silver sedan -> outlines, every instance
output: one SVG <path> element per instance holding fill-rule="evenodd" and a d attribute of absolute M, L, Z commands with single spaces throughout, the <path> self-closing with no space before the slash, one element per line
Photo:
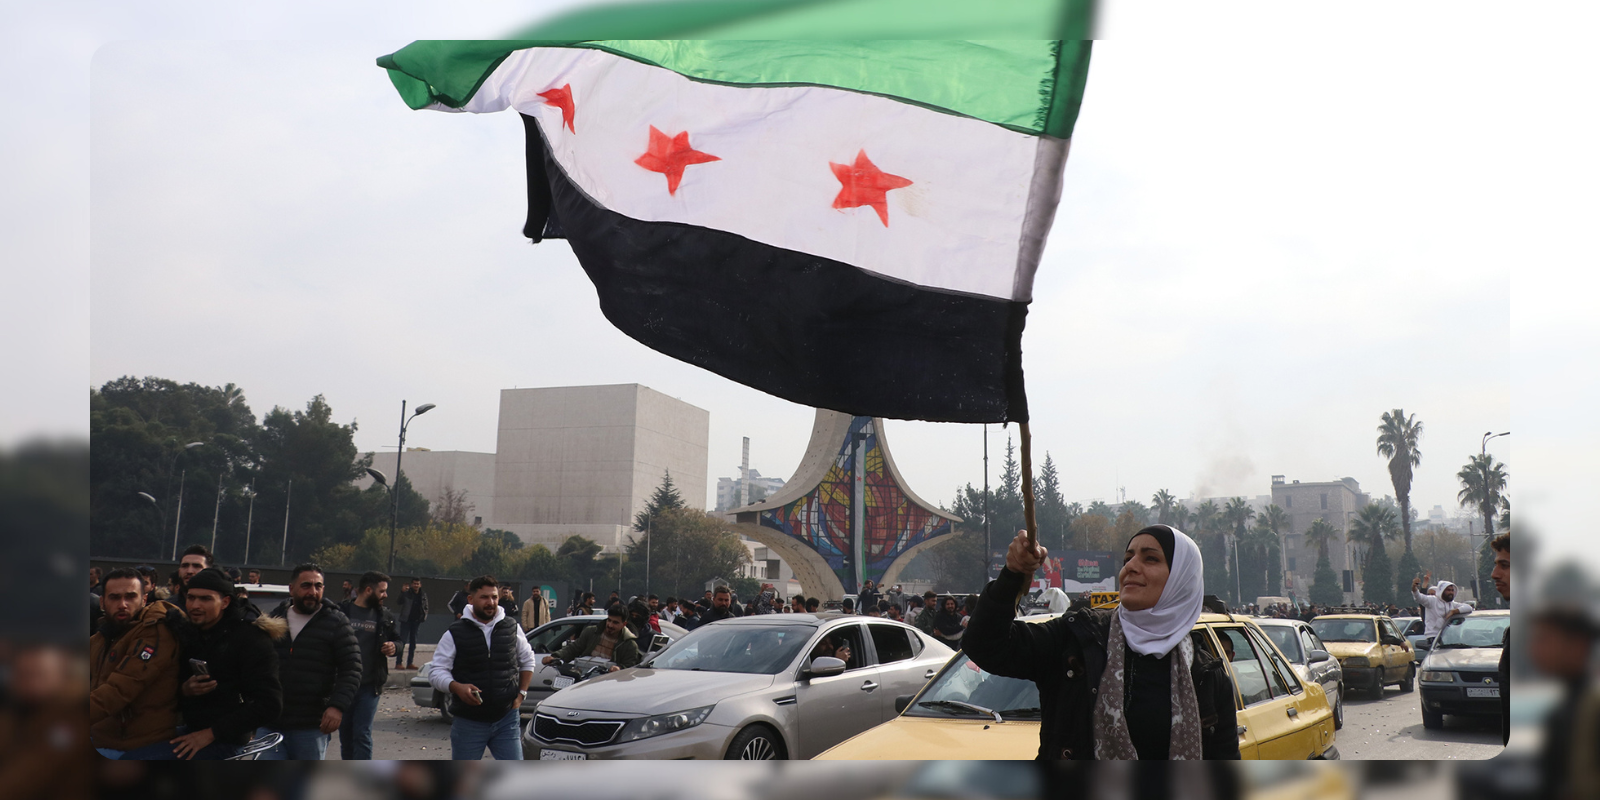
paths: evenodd
<path fill-rule="evenodd" d="M 948 661 L 954 651 L 907 625 L 886 619 L 824 613 L 820 615 L 779 614 L 729 619 L 702 626 L 639 666 L 562 689 L 543 701 L 524 729 L 525 757 L 539 760 L 644 759 L 808 759 L 843 740 L 895 717 L 895 697 L 913 694 Z"/>
<path fill-rule="evenodd" d="M 1343 709 L 1344 677 L 1340 662 L 1329 654 L 1325 645 L 1308 623 L 1293 619 L 1259 618 L 1254 620 L 1278 648 L 1303 682 L 1320 684 L 1325 692 L 1334 715 L 1335 729 L 1342 729 L 1344 713 Z"/>

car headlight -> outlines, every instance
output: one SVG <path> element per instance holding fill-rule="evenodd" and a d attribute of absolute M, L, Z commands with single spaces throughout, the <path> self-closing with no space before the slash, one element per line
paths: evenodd
<path fill-rule="evenodd" d="M 1348 667 L 1365 667 L 1369 666 L 1369 660 L 1365 657 L 1347 657 L 1342 661 L 1342 665 Z"/>
<path fill-rule="evenodd" d="M 625 725 L 617 740 L 620 743 L 646 738 L 682 730 L 699 725 L 708 717 L 714 706 L 706 706 L 700 708 L 632 720 Z"/>
<path fill-rule="evenodd" d="M 1425 670 L 1420 673 L 1421 680 L 1428 682 L 1454 682 L 1454 674 L 1450 672 L 1430 670 Z"/>

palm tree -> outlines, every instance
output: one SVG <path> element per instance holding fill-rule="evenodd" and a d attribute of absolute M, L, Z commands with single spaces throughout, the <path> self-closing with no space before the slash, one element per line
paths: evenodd
<path fill-rule="evenodd" d="M 1235 497 L 1229 500 L 1222 512 L 1224 518 L 1234 526 L 1234 532 L 1236 536 L 1242 536 L 1245 532 L 1250 521 L 1256 516 L 1256 512 L 1244 497 Z"/>
<path fill-rule="evenodd" d="M 1100 500 L 1095 500 L 1090 504 L 1085 513 L 1090 514 L 1099 515 L 1109 520 L 1114 521 L 1117 515 L 1113 509 L 1106 503 Z"/>
<path fill-rule="evenodd" d="M 1469 463 L 1456 475 L 1462 486 L 1457 498 L 1462 506 L 1471 506 L 1478 510 L 1484 521 L 1484 533 L 1486 537 L 1493 535 L 1496 512 L 1501 508 L 1508 477 L 1503 463 L 1496 461 L 1492 455 L 1483 454 L 1470 457 Z"/>
<path fill-rule="evenodd" d="M 1191 524 L 1194 520 L 1194 515 L 1180 502 L 1171 509 L 1168 524 L 1180 530 L 1191 530 Z"/>
<path fill-rule="evenodd" d="M 1124 513 L 1132 514 L 1141 527 L 1148 524 L 1149 509 L 1137 501 L 1129 500 L 1123 503 L 1119 509 L 1119 514 Z"/>
<path fill-rule="evenodd" d="M 1406 550 L 1410 552 L 1412 544 L 1409 491 L 1412 483 L 1413 469 L 1420 464 L 1420 452 L 1418 445 L 1423 426 L 1413 415 L 1408 417 L 1401 408 L 1383 414 L 1378 427 L 1377 454 L 1389 458 L 1389 470 L 1400 509 L 1401 524 L 1403 528 Z"/>
<path fill-rule="evenodd" d="M 1152 507 L 1158 514 L 1158 524 L 1171 525 L 1172 511 L 1178 504 L 1177 498 L 1163 488 L 1152 496 Z"/>
<path fill-rule="evenodd" d="M 1329 545 L 1338 537 L 1338 529 L 1334 527 L 1323 518 L 1318 518 L 1306 531 L 1305 536 L 1307 543 L 1314 546 L 1318 549 L 1319 557 L 1325 559 L 1329 557 Z"/>
<path fill-rule="evenodd" d="M 1351 522 L 1347 536 L 1348 541 L 1365 546 L 1369 558 L 1372 547 L 1381 540 L 1392 540 L 1402 533 L 1394 508 L 1378 503 L 1368 503 Z M 1364 558 L 1363 567 L 1367 566 Z"/>
<path fill-rule="evenodd" d="M 1210 530 L 1212 521 L 1221 511 L 1215 502 L 1209 499 L 1198 507 L 1194 516 L 1194 520 L 1196 527 L 1202 530 Z"/>
<path fill-rule="evenodd" d="M 1286 535 L 1291 533 L 1292 519 L 1283 508 L 1275 504 L 1269 504 L 1257 517 L 1257 525 L 1271 533 L 1275 539 L 1276 544 L 1275 548 L 1278 558 L 1277 568 L 1281 571 L 1287 571 L 1287 562 L 1284 556 L 1286 552 Z"/>

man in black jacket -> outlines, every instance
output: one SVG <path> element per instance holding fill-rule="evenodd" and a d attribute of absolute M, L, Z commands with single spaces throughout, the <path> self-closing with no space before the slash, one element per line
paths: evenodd
<path fill-rule="evenodd" d="M 1503 533 L 1493 539 L 1490 544 L 1494 557 L 1494 566 L 1490 576 L 1496 589 L 1506 601 L 1510 601 L 1510 534 Z M 1503 636 L 1502 653 L 1497 670 L 1497 676 L 1501 699 L 1501 722 L 1503 746 L 1509 743 L 1509 701 L 1510 689 L 1509 660 L 1510 646 L 1509 641 L 1510 627 L 1509 624 Z"/>
<path fill-rule="evenodd" d="M 707 624 L 729 618 L 742 616 L 737 607 L 733 603 L 731 591 L 727 585 L 718 585 L 713 592 L 710 609 L 701 615 L 701 625 Z"/>
<path fill-rule="evenodd" d="M 401 669 L 404 662 L 406 669 L 416 669 L 414 658 L 419 630 L 429 614 L 429 603 L 420 578 L 413 578 L 409 587 L 402 591 L 399 618 L 404 636 L 395 653 L 395 669 Z M 401 649 L 410 648 L 403 661 Z"/>
<path fill-rule="evenodd" d="M 179 630 L 184 658 L 179 665 L 180 703 L 186 733 L 168 742 L 162 742 L 125 753 L 124 760 L 224 759 L 237 753 L 257 728 L 272 724 L 282 711 L 282 696 L 273 639 L 283 631 L 282 621 L 264 617 L 253 623 L 245 621 L 233 605 L 234 585 L 220 570 L 210 567 L 192 576 L 186 586 L 186 614 L 191 625 Z M 196 668 L 196 661 L 203 665 L 203 673 Z"/>
<path fill-rule="evenodd" d="M 359 577 L 356 600 L 340 604 L 340 609 L 349 620 L 360 648 L 363 671 L 362 682 L 356 693 L 353 705 L 345 715 L 339 728 L 342 760 L 371 760 L 373 747 L 371 729 L 381 695 L 388 678 L 388 656 L 395 654 L 400 637 L 395 617 L 384 607 L 389 579 L 383 572 L 370 571 Z"/>
<path fill-rule="evenodd" d="M 344 714 L 350 710 L 363 675 L 362 658 L 354 631 L 347 618 L 334 603 L 324 599 L 324 572 L 315 563 L 296 565 L 290 579 L 290 597 L 268 615 L 288 623 L 288 635 L 276 641 L 284 704 L 280 719 L 269 728 L 284 735 L 282 745 L 263 755 L 262 759 L 323 760 L 331 733 L 340 727 Z"/>

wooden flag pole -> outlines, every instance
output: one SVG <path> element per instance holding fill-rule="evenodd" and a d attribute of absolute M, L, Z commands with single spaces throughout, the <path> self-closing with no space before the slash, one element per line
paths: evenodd
<path fill-rule="evenodd" d="M 1022 489 L 1025 518 L 1025 526 L 1030 547 L 1037 547 L 1038 542 L 1036 521 L 1031 454 L 1031 437 L 1028 422 L 1019 423 L 1021 447 Z"/>

